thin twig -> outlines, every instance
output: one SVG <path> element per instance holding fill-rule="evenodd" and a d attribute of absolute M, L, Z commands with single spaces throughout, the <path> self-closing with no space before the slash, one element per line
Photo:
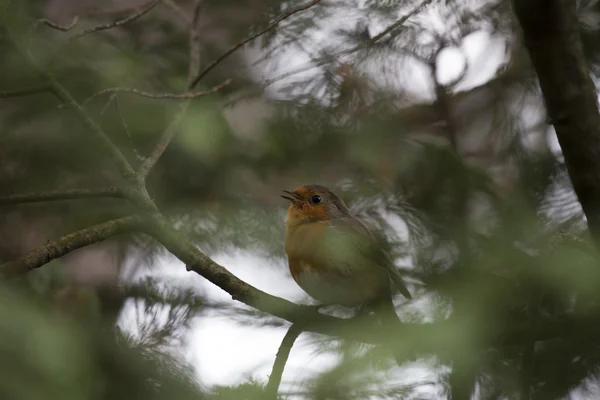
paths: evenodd
<path fill-rule="evenodd" d="M 41 267 L 53 260 L 61 257 L 76 249 L 90 245 L 124 233 L 130 232 L 138 229 L 141 223 L 141 219 L 136 216 L 129 216 L 89 227 L 66 235 L 41 247 L 34 249 L 23 256 L 0 266 L 0 277 L 5 279 L 22 275 L 34 269 Z"/>
<path fill-rule="evenodd" d="M 163 0 L 163 4 L 168 7 L 172 9 L 183 21 L 185 21 L 188 26 L 192 24 L 192 21 L 183 9 L 176 4 L 171 0 Z"/>
<path fill-rule="evenodd" d="M 30 30 L 30 34 L 34 30 L 40 25 L 45 25 L 49 27 L 63 32 L 67 32 L 73 28 L 78 24 L 79 20 L 79 16 L 75 15 L 72 19 L 71 23 L 67 25 L 62 25 L 50 20 L 46 18 L 43 18 L 36 21 Z"/>
<path fill-rule="evenodd" d="M 107 187 L 109 188 L 93 189 L 76 189 L 48 191 L 33 193 L 19 194 L 4 196 L 0 197 L 0 205 L 7 205 L 28 203 L 54 201 L 61 200 L 87 199 L 92 198 L 123 198 L 121 191 L 114 187 Z"/>
<path fill-rule="evenodd" d="M 101 111 L 100 110 L 100 115 L 104 115 L 107 110 L 112 103 L 117 97 L 118 96 L 117 93 L 113 93 L 109 98 L 105 105 L 103 107 Z M 82 102 L 82 106 L 84 106 L 84 104 L 86 103 Z"/>
<path fill-rule="evenodd" d="M 55 94 L 75 112 L 80 119 L 106 149 L 124 178 L 130 178 L 135 175 L 135 171 L 117 146 L 111 140 L 107 134 L 102 129 L 86 112 L 83 108 L 61 84 L 50 74 L 38 66 L 32 58 L 31 63 L 46 77 Z"/>
<path fill-rule="evenodd" d="M 118 14 L 120 14 L 137 10 L 137 12 L 130 16 L 112 23 L 100 25 L 78 33 L 68 40 L 73 40 L 84 35 L 100 30 L 109 29 L 116 26 L 119 26 L 136 19 L 142 16 L 156 5 L 152 2 L 134 6 L 100 10 L 91 10 L 82 12 L 78 15 L 74 15 L 71 23 L 67 25 L 63 25 L 46 18 L 38 19 L 29 30 L 27 37 L 30 37 L 34 30 L 41 25 L 45 25 L 51 28 L 64 32 L 70 31 L 72 29 L 79 23 L 81 17 L 104 16 Z"/>
<path fill-rule="evenodd" d="M 98 125 L 78 102 L 74 98 L 66 88 L 45 68 L 40 65 L 27 48 L 21 48 L 15 38 L 9 33 L 10 42 L 23 56 L 40 76 L 46 80 L 51 90 L 55 95 L 59 99 L 69 107 L 83 124 L 84 126 L 88 128 L 98 141 L 102 145 L 120 174 L 119 178 L 113 177 L 114 184 L 122 191 L 124 196 L 138 205 L 145 212 L 155 212 L 157 208 L 150 198 L 145 187 L 140 187 L 135 180 L 136 176 L 135 171 L 127 159 L 121 151 L 112 141 L 103 129 Z"/>
<path fill-rule="evenodd" d="M 195 76 L 200 69 L 201 65 L 200 55 L 201 51 L 201 42 L 200 33 L 198 28 L 198 24 L 200 17 L 200 13 L 202 8 L 203 0 L 196 0 L 193 7 L 192 18 L 189 30 L 189 61 L 187 83 L 187 91 L 191 91 L 194 87 L 193 81 Z"/>
<path fill-rule="evenodd" d="M 410 18 L 414 15 L 419 12 L 425 7 L 429 5 L 433 0 L 424 0 L 421 4 L 417 6 L 397 21 L 389 26 L 377 35 L 370 39 L 368 43 L 374 43 L 378 41 L 386 35 L 391 32 L 395 30 L 401 26 Z"/>
<path fill-rule="evenodd" d="M 82 17 L 96 17 L 109 16 L 119 14 L 123 14 L 138 10 L 145 7 L 148 3 L 142 3 L 144 4 L 139 4 L 132 6 L 104 9 L 89 9 L 78 14 Z"/>
<path fill-rule="evenodd" d="M 121 109 L 120 102 L 118 97 L 115 92 L 115 109 L 121 120 L 122 125 L 129 142 L 129 144 L 135 157 L 140 161 L 144 159 L 138 152 L 134 142 L 126 120 L 124 115 Z"/>
<path fill-rule="evenodd" d="M 172 93 L 152 93 L 143 91 L 135 88 L 123 87 L 117 87 L 104 89 L 90 96 L 83 101 L 80 105 L 84 106 L 97 97 L 109 93 L 129 93 L 152 99 L 159 99 L 188 100 L 197 98 L 212 94 L 231 83 L 231 79 L 227 79 L 226 81 L 208 90 L 196 92 Z"/>
<path fill-rule="evenodd" d="M 21 89 L 10 91 L 0 92 L 0 98 L 7 98 L 24 96 L 34 94 L 45 92 L 49 92 L 51 91 L 49 86 L 45 85 L 46 86 L 40 86 L 31 88 Z"/>
<path fill-rule="evenodd" d="M 297 324 L 292 324 L 283 339 L 277 353 L 265 392 L 267 400 L 271 399 L 276 400 L 278 391 L 281 381 L 283 372 L 293 345 L 298 337 L 303 332 Z"/>
<path fill-rule="evenodd" d="M 146 14 L 159 4 L 161 0 L 153 0 L 140 7 L 138 11 L 127 17 L 109 23 L 98 25 L 94 27 L 80 31 L 81 32 L 76 33 L 68 39 L 69 42 L 73 41 L 82 37 L 86 35 L 90 34 L 104 30 L 110 29 L 121 26 L 138 19 Z"/>
<path fill-rule="evenodd" d="M 422 3 L 413 9 L 400 19 L 389 26 L 380 33 L 372 38 L 368 41 L 355 46 L 349 49 L 342 50 L 333 54 L 320 57 L 308 62 L 304 65 L 297 67 L 272 78 L 264 81 L 260 87 L 260 91 L 282 80 L 306 71 L 326 65 L 334 61 L 339 57 L 353 54 L 380 40 L 389 33 L 397 29 L 411 17 L 421 10 L 425 6 L 429 5 L 434 0 L 426 0 Z M 249 94 L 247 93 L 234 99 L 230 100 L 225 104 L 226 106 L 231 105 L 254 93 L 254 91 Z"/>
<path fill-rule="evenodd" d="M 196 86 L 198 82 L 224 60 L 233 53 L 244 45 L 269 31 L 275 27 L 280 23 L 295 14 L 302 11 L 306 10 L 319 3 L 322 0 L 313 0 L 305 5 L 304 5 L 291 10 L 280 17 L 264 29 L 248 37 L 235 45 L 217 58 L 193 79 L 190 86 L 192 88 Z"/>
<path fill-rule="evenodd" d="M 160 136 L 153 150 L 144 160 L 139 169 L 138 174 L 140 181 L 146 177 L 165 151 L 176 133 L 189 107 L 190 102 L 187 101 L 181 104 L 175 115 L 167 127 Z"/>
<path fill-rule="evenodd" d="M 178 129 L 191 103 L 191 99 L 188 99 L 181 104 L 178 110 L 170 123 L 160 136 L 154 148 L 148 156 L 143 162 L 138 171 L 138 179 L 143 182 L 153 167 L 160 158 L 172 140 Z M 203 0 L 196 0 L 194 5 L 192 21 L 189 34 L 189 55 L 190 59 L 189 63 L 187 91 L 192 90 L 192 78 L 200 66 L 200 58 L 199 58 L 201 47 L 200 38 L 197 29 L 197 25 Z M 227 80 L 225 84 L 229 84 L 230 80 Z"/>
<path fill-rule="evenodd" d="M 195 4 L 192 25 L 190 29 L 190 64 L 187 91 L 192 90 L 203 77 L 227 57 L 247 43 L 277 26 L 281 22 L 293 15 L 309 8 L 320 2 L 320 0 L 314 0 L 307 4 L 296 8 L 288 12 L 280 17 L 264 29 L 257 33 L 247 38 L 230 49 L 215 60 L 210 65 L 197 75 L 196 73 L 199 69 L 200 62 L 198 56 L 200 52 L 200 40 L 196 27 L 199 16 L 200 8 L 203 0 L 197 0 Z M 139 175 L 140 179 L 144 179 L 165 151 L 175 134 L 189 106 L 189 101 L 185 101 L 180 107 L 174 118 L 165 131 L 164 131 L 154 149 L 143 163 L 139 170 Z"/>

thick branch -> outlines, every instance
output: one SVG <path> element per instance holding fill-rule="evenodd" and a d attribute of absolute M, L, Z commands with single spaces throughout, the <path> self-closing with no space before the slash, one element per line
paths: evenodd
<path fill-rule="evenodd" d="M 195 87 L 199 82 L 203 78 L 211 71 L 229 56 L 249 42 L 271 30 L 285 20 L 297 13 L 308 9 L 320 2 L 322 0 L 313 0 L 306 4 L 293 9 L 281 16 L 279 18 L 262 30 L 248 37 L 235 45 L 217 58 L 193 79 L 190 84 L 190 89 Z"/>
<path fill-rule="evenodd" d="M 292 324 L 286 333 L 277 352 L 276 356 L 266 389 L 266 398 L 276 400 L 278 391 L 281 381 L 283 372 L 292 348 L 296 340 L 302 332 L 298 325 Z"/>
<path fill-rule="evenodd" d="M 550 120 L 554 126 L 558 139 L 573 186 L 587 218 L 590 231 L 596 239 L 596 244 L 600 243 L 600 116 L 598 112 L 597 95 L 584 57 L 576 12 L 577 2 L 570 0 L 531 0 L 527 1 L 514 1 L 514 9 L 523 30 L 524 41 L 537 74 Z"/>
<path fill-rule="evenodd" d="M 187 269 L 200 275 L 223 290 L 230 294 L 232 298 L 258 310 L 300 325 L 304 331 L 318 333 L 366 343 L 393 346 L 399 353 L 446 354 L 460 350 L 464 344 L 466 331 L 470 327 L 451 319 L 434 323 L 418 324 L 401 324 L 399 330 L 391 332 L 380 329 L 364 329 L 374 322 L 369 318 L 360 318 L 344 319 L 320 314 L 314 307 L 296 304 L 284 299 L 266 293 L 241 280 L 201 252 L 188 238 L 177 230 L 158 213 L 145 227 L 146 231 L 186 265 Z M 590 318 L 567 315 L 559 318 L 551 318 L 540 320 L 535 340 L 547 340 L 558 337 L 567 338 L 585 334 L 592 340 L 599 334 L 600 319 L 593 314 Z M 532 326 L 527 323 L 522 324 L 507 324 L 506 329 L 482 332 L 481 342 L 489 346 L 496 346 L 522 344 Z"/>
<path fill-rule="evenodd" d="M 65 190 L 47 191 L 34 193 L 18 194 L 11 195 L 0 197 L 0 205 L 18 204 L 62 200 L 84 199 L 108 197 L 119 198 L 123 198 L 121 191 L 114 187 L 107 187 L 109 188 L 95 189 L 75 189 Z"/>
<path fill-rule="evenodd" d="M 16 89 L 18 90 L 0 92 L 0 98 L 8 98 L 17 97 L 46 92 L 51 92 L 50 88 L 47 86 L 40 86 L 36 87 L 23 89 Z"/>
<path fill-rule="evenodd" d="M 139 228 L 140 222 L 140 218 L 135 216 L 131 216 L 110 221 L 87 228 L 64 236 L 52 242 L 31 251 L 18 259 L 11 261 L 0 266 L 0 276 L 4 279 L 22 275 L 34 269 L 41 267 L 53 260 L 63 256 L 74 250 L 102 241 L 117 235 L 133 231 Z"/>

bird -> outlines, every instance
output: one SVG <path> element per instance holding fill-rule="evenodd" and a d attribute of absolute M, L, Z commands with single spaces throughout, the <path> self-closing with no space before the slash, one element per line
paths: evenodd
<path fill-rule="evenodd" d="M 394 285 L 407 300 L 412 297 L 391 258 L 364 223 L 351 214 L 343 200 L 326 187 L 309 183 L 292 191 L 283 190 L 281 196 L 290 202 L 285 224 L 284 248 L 287 255 L 290 273 L 297 284 L 309 295 L 323 305 L 341 305 L 346 307 L 372 310 L 384 325 L 390 320 L 399 322 L 392 299 Z"/>

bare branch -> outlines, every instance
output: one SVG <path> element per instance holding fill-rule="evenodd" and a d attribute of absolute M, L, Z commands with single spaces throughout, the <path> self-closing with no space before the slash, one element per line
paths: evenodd
<path fill-rule="evenodd" d="M 150 93 L 135 88 L 123 87 L 117 87 L 104 89 L 92 95 L 84 100 L 80 105 L 84 106 L 94 99 L 102 95 L 110 93 L 129 93 L 152 99 L 165 99 L 184 100 L 188 100 L 197 98 L 212 94 L 218 91 L 231 83 L 232 79 L 227 79 L 226 81 L 208 90 L 196 92 L 172 93 Z"/>
<path fill-rule="evenodd" d="M 79 22 L 81 17 L 105 16 L 109 15 L 120 14 L 137 10 L 137 12 L 130 16 L 124 19 L 115 21 L 115 22 L 98 26 L 85 31 L 80 32 L 76 34 L 68 40 L 73 40 L 87 34 L 121 25 L 134 20 L 142 16 L 149 11 L 160 2 L 160 0 L 154 4 L 151 2 L 134 6 L 100 10 L 92 10 L 86 11 L 74 16 L 71 23 L 67 25 L 62 25 L 46 18 L 40 19 L 36 21 L 29 31 L 30 33 L 28 36 L 40 25 L 44 25 L 57 30 L 65 32 L 69 31 L 75 27 Z"/>
<path fill-rule="evenodd" d="M 67 40 L 73 41 L 82 37 L 86 35 L 90 34 L 104 30 L 110 29 L 121 26 L 138 19 L 146 14 L 159 4 L 161 0 L 152 0 L 147 3 L 143 6 L 136 12 L 129 16 L 122 19 L 117 20 L 110 23 L 98 25 L 94 27 L 80 31 L 81 32 L 76 33 Z"/>
<path fill-rule="evenodd" d="M 130 178 L 134 176 L 135 172 L 128 161 L 117 146 L 112 142 L 108 136 L 97 123 L 93 121 L 83 108 L 59 82 L 50 74 L 38 66 L 33 59 L 29 57 L 32 63 L 48 81 L 55 94 L 72 109 L 82 122 L 94 135 L 105 148 L 115 163 L 118 169 L 125 178 Z"/>
<path fill-rule="evenodd" d="M 50 92 L 51 90 L 49 86 L 40 86 L 36 87 L 10 91 L 0 92 L 0 98 L 7 98 L 24 96 L 34 94 L 45 92 Z"/>
<path fill-rule="evenodd" d="M 177 132 L 181 122 L 184 118 L 189 107 L 189 100 L 181 104 L 175 115 L 167 127 L 160 136 L 153 150 L 144 160 L 138 171 L 139 180 L 145 179 L 153 167 L 163 154 Z"/>
<path fill-rule="evenodd" d="M 67 25 L 61 25 L 55 22 L 45 18 L 38 20 L 30 30 L 31 33 L 34 30 L 40 25 L 45 25 L 51 28 L 61 31 L 66 32 L 72 29 L 78 24 L 79 20 L 79 16 L 75 15 L 73 18 L 71 23 Z"/>
<path fill-rule="evenodd" d="M 150 171 L 165 151 L 178 129 L 181 122 L 186 114 L 189 102 L 182 104 L 182 105 L 169 125 L 162 135 L 160 137 L 152 152 L 144 161 L 139 170 L 139 174 L 143 177 L 147 176 Z M 209 90 L 201 93 L 205 95 L 216 92 L 223 87 L 227 85 L 232 81 L 228 79 L 221 84 L 216 86 Z M 199 97 L 200 96 L 196 96 L 192 98 Z"/>
<path fill-rule="evenodd" d="M 293 345 L 302 332 L 302 331 L 297 324 L 292 324 L 286 333 L 278 350 L 269 379 L 267 386 L 265 390 L 267 399 L 277 400 L 277 395 L 283 372 Z"/>
<path fill-rule="evenodd" d="M 192 90 L 194 86 L 193 82 L 195 74 L 200 70 L 201 62 L 200 58 L 201 46 L 201 40 L 198 28 L 198 22 L 200 17 L 200 13 L 203 2 L 203 0 L 195 0 L 189 32 L 189 60 L 187 84 L 187 89 L 188 91 Z"/>
<path fill-rule="evenodd" d="M 143 181 L 160 158 L 172 140 L 187 112 L 191 100 L 189 99 L 181 104 L 179 109 L 173 119 L 159 138 L 157 143 L 152 151 L 142 164 L 138 173 L 139 179 Z M 189 34 L 189 55 L 190 59 L 189 63 L 188 82 L 187 88 L 189 92 L 192 88 L 192 82 L 195 72 L 199 69 L 200 63 L 199 55 L 201 48 L 200 38 L 197 29 L 197 25 L 203 0 L 196 0 L 194 5 L 192 22 Z M 224 84 L 218 85 L 222 87 L 232 81 L 228 79 Z M 212 88 L 216 92 L 218 89 Z"/>
<path fill-rule="evenodd" d="M 123 14 L 139 10 L 147 6 L 147 3 L 143 3 L 132 6 L 121 7 L 104 9 L 89 9 L 78 14 L 82 17 L 96 17 L 109 16 L 117 14 Z"/>
<path fill-rule="evenodd" d="M 139 161 L 143 161 L 143 158 L 138 152 L 134 142 L 126 120 L 121 108 L 119 99 L 116 93 L 112 95 L 115 96 L 115 109 L 121 120 L 122 125 L 126 135 L 128 139 L 129 144 L 135 156 Z"/>
<path fill-rule="evenodd" d="M 168 7 L 172 9 L 179 17 L 189 25 L 193 24 L 191 20 L 184 10 L 171 0 L 163 0 L 163 4 Z"/>
<path fill-rule="evenodd" d="M 270 295 L 250 285 L 237 277 L 205 255 L 183 234 L 174 228 L 166 218 L 160 214 L 155 214 L 144 227 L 145 232 L 153 237 L 186 265 L 187 270 L 195 272 L 231 295 L 232 298 L 258 310 L 300 325 L 305 332 L 313 332 L 376 345 L 392 346 L 397 350 L 402 349 L 407 353 L 427 354 L 441 352 L 447 354 L 455 349 L 461 351 L 460 341 L 465 338 L 459 332 L 465 324 L 452 318 L 433 323 L 413 324 L 399 324 L 399 330 L 393 333 L 384 329 L 364 329 L 365 324 L 373 324 L 369 317 L 358 317 L 350 319 L 339 318 L 320 314 L 315 307 L 299 305 L 278 297 Z M 537 340 L 547 340 L 557 336 L 576 335 L 580 332 L 586 332 L 588 338 L 598 336 L 588 334 L 592 331 L 598 332 L 600 325 L 600 318 L 594 314 L 584 318 L 569 315 L 541 320 Z M 485 339 L 488 346 L 521 344 L 525 335 L 531 328 L 528 322 L 523 324 L 507 326 L 503 329 L 490 332 Z M 452 332 L 447 335 L 439 335 L 439 332 Z"/>
<path fill-rule="evenodd" d="M 313 0 L 305 5 L 303 5 L 291 10 L 280 17 L 264 29 L 248 37 L 231 48 L 217 58 L 193 79 L 190 85 L 190 88 L 195 87 L 200 80 L 204 77 L 218 65 L 229 56 L 249 42 L 264 34 L 274 28 L 280 23 L 295 14 L 302 11 L 306 10 L 319 3 L 322 0 Z"/>
<path fill-rule="evenodd" d="M 103 107 L 101 111 L 100 110 L 100 115 L 104 115 L 113 101 L 115 101 L 117 97 L 117 93 L 113 93 L 109 98 L 106 103 Z M 84 103 L 82 103 L 82 106 L 84 106 Z"/>
<path fill-rule="evenodd" d="M 33 193 L 11 195 L 0 197 L 0 205 L 5 205 L 29 203 L 63 200 L 85 199 L 94 198 L 123 198 L 121 191 L 114 187 L 107 187 L 109 188 L 93 189 L 76 189 L 64 190 L 48 191 Z"/>
<path fill-rule="evenodd" d="M 107 239 L 114 236 L 133 231 L 139 228 L 141 221 L 139 217 L 131 216 L 110 221 L 87 228 L 64 236 L 52 242 L 31 251 L 18 259 L 11 261 L 0 266 L 0 276 L 4 279 L 15 277 L 26 273 L 34 269 L 41 267 L 53 260 L 61 257 L 72 251 Z"/>

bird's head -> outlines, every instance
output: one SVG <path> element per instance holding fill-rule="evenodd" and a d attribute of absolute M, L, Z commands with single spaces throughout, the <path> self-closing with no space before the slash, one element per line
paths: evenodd
<path fill-rule="evenodd" d="M 298 224 L 310 222 L 324 221 L 343 217 L 350 214 L 344 201 L 327 188 L 319 185 L 305 185 L 292 191 L 284 190 L 281 196 L 291 202 L 288 211 L 287 224 Z"/>

